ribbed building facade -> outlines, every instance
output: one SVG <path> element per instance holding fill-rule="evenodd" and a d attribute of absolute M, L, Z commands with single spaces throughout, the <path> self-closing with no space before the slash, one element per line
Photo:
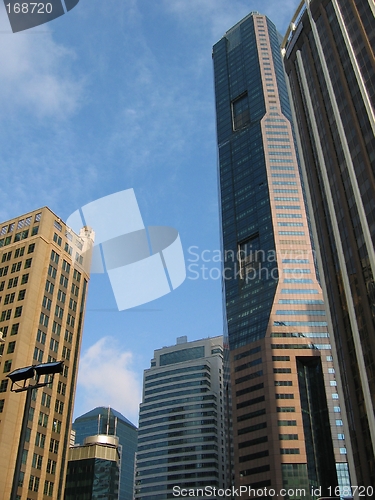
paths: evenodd
<path fill-rule="evenodd" d="M 5 341 L 0 347 L 2 356 L 0 365 L 0 490 L 3 498 L 10 498 L 26 394 L 11 392 L 11 382 L 6 375 L 16 369 L 47 362 L 64 360 L 63 374 L 55 376 L 53 384 L 34 391 L 29 414 L 25 448 L 23 452 L 18 494 L 21 500 L 53 499 L 63 499 L 71 424 L 89 276 L 90 256 L 94 233 L 88 228 L 84 228 L 79 235 L 75 234 L 49 208 L 45 207 L 0 224 L 0 330 Z"/>
<path fill-rule="evenodd" d="M 272 22 L 260 13 L 252 13 L 227 32 L 213 48 L 219 164 L 220 194 L 224 264 L 224 286 L 232 394 L 234 482 L 237 487 L 305 490 L 289 498 L 310 498 L 311 487 L 321 487 L 322 495 L 332 496 L 335 486 L 350 484 L 341 408 L 325 306 L 314 260 L 314 254 L 310 238 L 310 226 L 306 211 L 291 121 L 291 115 L 280 50 L 281 38 Z M 253 498 L 255 494 L 250 493 L 243 498 Z"/>
<path fill-rule="evenodd" d="M 284 62 L 296 126 L 296 135 L 301 155 L 301 163 L 307 190 L 307 197 L 314 222 L 313 227 L 320 250 L 319 256 L 323 287 L 330 311 L 328 321 L 335 338 L 345 397 L 342 405 L 346 405 L 349 431 L 345 437 L 353 452 L 356 477 L 352 477 L 352 484 L 369 487 L 375 485 L 375 270 L 375 76 L 375 5 L 373 0 L 313 0 L 300 3 L 283 43 Z"/>
<path fill-rule="evenodd" d="M 206 487 L 223 488 L 225 481 L 224 403 L 223 398 L 223 348 L 222 337 L 209 338 L 188 343 L 186 337 L 179 337 L 177 345 L 156 350 L 150 368 L 144 372 L 143 398 L 140 407 L 137 460 L 136 458 L 135 500 L 162 500 L 176 497 L 181 490 L 201 490 Z M 202 494 L 194 498 L 204 498 Z"/>

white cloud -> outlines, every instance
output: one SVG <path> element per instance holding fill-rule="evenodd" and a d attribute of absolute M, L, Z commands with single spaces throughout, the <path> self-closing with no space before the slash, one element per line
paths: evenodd
<path fill-rule="evenodd" d="M 138 420 L 139 404 L 141 400 L 141 385 L 138 374 L 133 368 L 133 354 L 129 351 L 123 350 L 117 341 L 112 337 L 107 336 L 102 338 L 84 352 L 81 357 L 79 371 L 75 414 L 80 415 L 98 406 L 110 406 L 121 413 L 135 424 Z"/>
<path fill-rule="evenodd" d="M 54 41 L 49 27 L 45 25 L 23 32 L 13 34 L 2 1 L 0 7 L 0 86 L 2 90 L 0 94 L 0 104 L 2 108 L 2 113 L 14 113 L 15 110 L 24 109 L 39 118 L 51 117 L 60 119 L 69 116 L 77 110 L 83 91 L 83 83 L 71 72 L 70 67 L 75 58 L 74 52 L 59 44 Z"/>

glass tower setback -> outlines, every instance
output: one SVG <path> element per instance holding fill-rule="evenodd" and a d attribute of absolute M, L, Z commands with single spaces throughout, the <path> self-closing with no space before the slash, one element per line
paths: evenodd
<path fill-rule="evenodd" d="M 307 196 L 315 223 L 314 228 L 321 252 L 322 285 L 329 305 L 330 314 L 327 318 L 336 341 L 340 372 L 342 377 L 349 428 L 350 444 L 353 450 L 356 478 L 352 484 L 371 486 L 375 484 L 375 290 L 374 282 L 375 270 L 375 111 L 375 3 L 371 0 L 314 0 L 300 3 L 283 43 L 284 62 L 297 129 L 296 137 L 301 150 L 301 166 L 306 180 Z"/>
<path fill-rule="evenodd" d="M 213 48 L 223 250 L 224 254 L 224 282 L 231 382 L 235 486 L 271 487 L 277 490 L 288 487 L 305 488 L 305 498 L 310 498 L 310 486 L 322 486 L 322 494 L 329 495 L 329 487 L 349 485 L 349 476 L 340 405 L 325 307 L 321 288 L 317 277 L 303 190 L 291 121 L 291 113 L 280 50 L 280 37 L 272 21 L 258 13 L 251 13 L 227 32 Z"/>

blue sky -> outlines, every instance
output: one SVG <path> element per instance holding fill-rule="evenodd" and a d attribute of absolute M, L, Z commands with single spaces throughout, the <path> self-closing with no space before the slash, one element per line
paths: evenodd
<path fill-rule="evenodd" d="M 145 225 L 173 226 L 179 231 L 188 267 L 192 263 L 191 246 L 198 255 L 205 250 L 204 258 L 193 264 L 208 267 L 199 277 L 188 268 L 186 281 L 173 292 L 155 301 L 127 311 L 118 312 L 107 276 L 93 275 L 90 283 L 75 409 L 75 417 L 99 405 L 111 405 L 133 422 L 137 422 L 143 372 L 149 365 L 154 349 L 174 344 L 177 336 L 187 335 L 189 340 L 222 334 L 222 313 L 221 282 L 217 279 L 220 263 L 212 261 L 220 248 L 217 188 L 217 159 L 211 50 L 213 45 L 229 28 L 252 10 L 268 15 L 283 34 L 299 2 L 294 0 L 281 1 L 197 0 L 80 0 L 79 4 L 67 14 L 49 23 L 25 32 L 12 34 L 2 1 L 0 7 L 0 122 L 1 144 L 0 152 L 1 184 L 0 221 L 47 205 L 63 219 L 86 203 L 123 189 L 134 188 Z"/>

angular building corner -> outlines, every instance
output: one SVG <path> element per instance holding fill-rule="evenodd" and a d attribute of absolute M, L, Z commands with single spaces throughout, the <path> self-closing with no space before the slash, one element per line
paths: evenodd
<path fill-rule="evenodd" d="M 301 167 L 305 181 L 308 204 L 313 215 L 315 239 L 319 246 L 318 258 L 322 272 L 322 285 L 330 312 L 328 320 L 338 352 L 337 367 L 341 375 L 346 410 L 348 415 L 346 437 L 347 447 L 353 451 L 355 474 L 352 467 L 352 483 L 367 488 L 375 486 L 375 286 L 374 282 L 375 268 L 375 3 L 371 0 L 313 0 L 300 3 L 283 42 L 283 57 L 292 109 L 296 126 L 296 137 L 301 156 Z"/>
<path fill-rule="evenodd" d="M 213 49 L 223 250 L 225 255 L 224 270 L 224 289 L 230 358 L 235 486 L 256 488 L 305 490 L 304 498 L 311 498 L 311 487 L 320 488 L 322 495 L 332 496 L 335 487 L 350 484 L 341 410 L 344 402 L 339 399 L 325 306 L 310 235 L 310 222 L 305 207 L 305 193 L 301 182 L 288 96 L 280 50 L 281 38 L 272 22 L 260 13 L 253 12 L 229 30 Z M 297 492 L 292 498 L 301 498 Z"/>
<path fill-rule="evenodd" d="M 95 233 L 88 227 L 83 228 L 79 235 L 70 230 L 49 208 L 45 207 L 0 224 L 0 329 L 4 342 L 0 346 L 2 356 L 0 364 L 0 490 L 5 498 L 10 498 L 25 400 L 24 393 L 11 392 L 11 383 L 7 375 L 15 369 L 60 360 L 64 363 L 63 372 L 55 377 L 53 384 L 34 390 L 29 414 L 17 493 L 20 497 L 34 499 L 45 497 L 63 499 L 71 424 L 89 276 L 90 257 Z"/>

